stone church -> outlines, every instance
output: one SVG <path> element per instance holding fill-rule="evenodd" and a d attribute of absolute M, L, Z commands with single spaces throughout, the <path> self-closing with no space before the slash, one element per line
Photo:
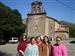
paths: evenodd
<path fill-rule="evenodd" d="M 67 25 L 66 27 L 62 24 L 60 22 L 53 18 L 46 15 L 46 12 L 42 6 L 42 2 L 38 1 L 34 1 L 33 3 L 32 1 L 31 8 L 32 6 L 31 12 L 26 15 L 28 16 L 26 20 L 23 20 L 23 23 L 27 25 L 26 33 L 28 37 L 31 37 L 42 36 L 46 35 L 47 36 L 50 38 L 54 38 L 58 36 L 61 36 L 61 38 L 64 34 L 64 38 L 68 38 L 69 36 L 69 28 Z M 64 26 L 62 27 L 61 28 L 62 25 Z M 26 21 L 26 22 L 25 23 L 25 21 Z"/>

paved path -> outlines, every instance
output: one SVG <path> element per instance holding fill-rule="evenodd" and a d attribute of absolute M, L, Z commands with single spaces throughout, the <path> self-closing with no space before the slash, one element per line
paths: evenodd
<path fill-rule="evenodd" d="M 64 44 L 66 45 L 68 52 L 68 56 L 75 56 L 75 43 L 73 44 L 68 43 L 72 40 L 68 40 L 66 41 L 65 39 Z M 75 40 L 75 39 L 74 38 L 74 40 Z"/>
<path fill-rule="evenodd" d="M 17 44 L 7 44 L 5 45 L 1 45 L 0 48 L 0 56 L 16 56 L 17 52 Z"/>
<path fill-rule="evenodd" d="M 16 56 L 17 52 L 17 44 L 8 44 L 4 45 L 0 45 L 0 56 Z M 75 39 L 71 39 L 71 40 L 64 40 L 64 44 L 67 46 L 68 52 L 68 56 L 75 56 L 75 44 L 70 44 L 68 43 L 72 40 L 75 40 Z M 53 43 L 54 43 L 54 42 L 53 41 Z"/>

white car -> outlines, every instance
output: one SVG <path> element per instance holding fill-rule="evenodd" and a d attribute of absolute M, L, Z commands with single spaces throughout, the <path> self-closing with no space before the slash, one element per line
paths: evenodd
<path fill-rule="evenodd" d="M 10 39 L 9 42 L 10 43 L 17 43 L 18 42 L 18 38 L 14 38 L 14 37 Z"/>

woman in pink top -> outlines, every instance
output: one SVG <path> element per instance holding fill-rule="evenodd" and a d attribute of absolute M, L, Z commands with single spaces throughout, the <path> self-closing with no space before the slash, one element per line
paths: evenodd
<path fill-rule="evenodd" d="M 53 49 L 53 56 L 67 56 L 67 50 L 65 46 L 62 42 L 62 38 L 60 37 L 56 37 L 56 44 L 54 44 Z"/>

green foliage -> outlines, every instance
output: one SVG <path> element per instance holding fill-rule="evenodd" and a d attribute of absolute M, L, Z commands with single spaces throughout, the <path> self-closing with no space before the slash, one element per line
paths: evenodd
<path fill-rule="evenodd" d="M 25 30 L 25 26 L 26 25 L 22 24 L 22 20 L 21 15 L 18 10 L 14 9 L 16 10 L 13 10 L 9 7 L 5 6 L 4 4 L 0 2 L 0 38 L 6 36 L 5 38 L 11 36 L 9 37 L 14 36 L 20 36 Z"/>
<path fill-rule="evenodd" d="M 69 33 L 70 31 L 69 35 L 70 33 L 70 37 L 75 37 L 75 24 L 70 24 L 70 25 L 69 29 L 70 27 Z"/>

